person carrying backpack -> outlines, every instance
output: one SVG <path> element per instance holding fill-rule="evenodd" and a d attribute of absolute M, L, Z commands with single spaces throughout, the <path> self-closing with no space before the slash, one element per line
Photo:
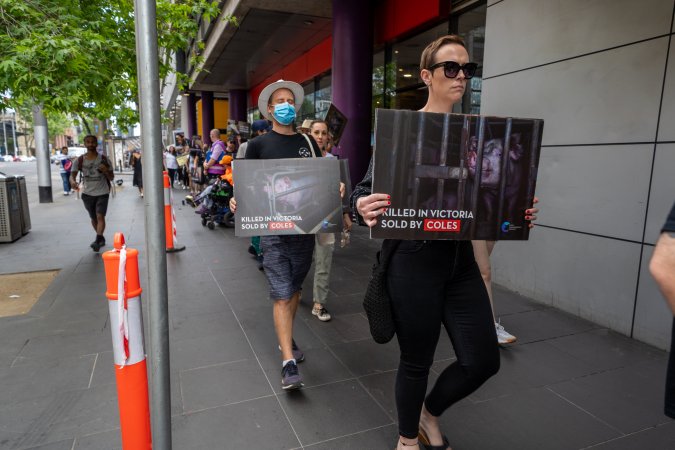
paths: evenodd
<path fill-rule="evenodd" d="M 71 186 L 75 190 L 80 190 L 79 184 L 76 180 L 78 172 L 82 173 L 81 180 L 83 184 L 81 191 L 83 203 L 90 216 L 92 226 L 96 232 L 96 238 L 89 246 L 97 253 L 105 244 L 104 232 L 105 228 L 105 219 L 111 186 L 111 182 L 114 178 L 114 173 L 111 164 L 105 156 L 98 154 L 97 149 L 98 140 L 96 136 L 89 135 L 84 138 L 84 144 L 87 149 L 87 153 L 79 157 L 73 164 L 70 179 Z"/>

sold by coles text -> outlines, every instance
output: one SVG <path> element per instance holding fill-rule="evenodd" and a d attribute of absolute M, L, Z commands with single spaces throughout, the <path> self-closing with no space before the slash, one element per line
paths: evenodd
<path fill-rule="evenodd" d="M 461 232 L 461 219 L 473 219 L 473 214 L 471 211 L 455 210 L 423 210 L 391 208 L 384 213 L 380 225 L 382 228 L 393 229 L 423 229 L 424 231 L 439 232 Z"/>
<path fill-rule="evenodd" d="M 280 230 L 293 229 L 295 225 L 295 221 L 300 221 L 302 220 L 301 216 L 258 216 L 256 217 L 242 217 L 241 229 L 246 230 Z"/>

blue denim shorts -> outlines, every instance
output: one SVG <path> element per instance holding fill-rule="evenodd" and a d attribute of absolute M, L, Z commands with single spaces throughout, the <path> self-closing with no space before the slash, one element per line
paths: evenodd
<path fill-rule="evenodd" d="M 315 240 L 315 236 L 311 234 L 303 235 L 285 235 L 261 236 L 261 246 L 264 256 L 263 265 L 270 287 L 270 297 L 274 300 L 288 300 L 294 294 L 302 289 L 302 285 L 311 265 Z"/>

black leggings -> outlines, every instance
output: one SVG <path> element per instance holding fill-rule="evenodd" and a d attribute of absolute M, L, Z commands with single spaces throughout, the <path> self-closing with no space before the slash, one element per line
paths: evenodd
<path fill-rule="evenodd" d="M 167 169 L 170 180 L 170 185 L 173 189 L 174 186 L 174 182 L 176 177 L 176 173 L 178 169 Z"/>
<path fill-rule="evenodd" d="M 499 370 L 500 358 L 492 312 L 487 291 L 474 258 L 471 241 L 402 241 L 391 259 L 387 277 L 387 287 L 391 297 L 401 355 L 396 382 L 396 399 L 400 435 L 413 439 L 418 436 L 418 425 L 423 402 L 432 416 L 439 416 L 449 407 L 473 392 Z M 445 327 L 458 358 L 442 372 L 433 388 L 425 399 L 428 378 L 440 332 L 441 324 Z"/>

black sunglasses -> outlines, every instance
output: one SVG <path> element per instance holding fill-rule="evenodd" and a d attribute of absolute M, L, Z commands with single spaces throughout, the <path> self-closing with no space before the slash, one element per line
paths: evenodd
<path fill-rule="evenodd" d="M 433 71 L 435 68 L 442 67 L 444 68 L 444 73 L 445 77 L 450 78 L 454 78 L 458 75 L 460 70 L 462 71 L 466 79 L 470 79 L 474 76 L 476 71 L 478 67 L 477 63 L 470 62 L 462 65 L 454 61 L 446 61 L 437 63 L 429 67 L 428 70 Z"/>

